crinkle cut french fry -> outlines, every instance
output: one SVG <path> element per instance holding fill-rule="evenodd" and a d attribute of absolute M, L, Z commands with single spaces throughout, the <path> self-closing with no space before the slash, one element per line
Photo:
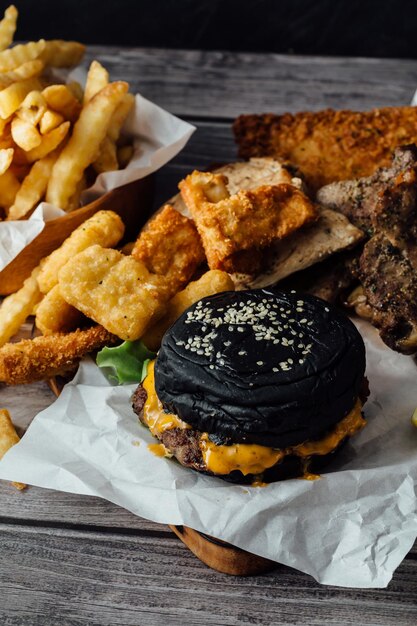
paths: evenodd
<path fill-rule="evenodd" d="M 40 86 L 39 82 L 35 77 L 12 84 L 0 91 L 0 117 L 5 119 L 11 116 L 19 107 L 29 92 L 33 90 L 37 90 Z"/>
<path fill-rule="evenodd" d="M 100 326 L 93 326 L 89 328 L 68 333 L 56 334 L 29 339 L 14 343 L 8 343 L 0 348 L 0 381 L 10 385 L 19 384 L 25 384 L 63 374 L 76 368 L 80 359 L 91 352 L 116 342 L 117 338 Z"/>
<path fill-rule="evenodd" d="M 93 164 L 94 170 L 98 173 L 100 173 L 117 170 L 118 166 L 116 147 L 115 143 L 107 136 L 106 136 L 100 145 L 99 155 Z"/>
<path fill-rule="evenodd" d="M 81 196 L 83 192 L 87 187 L 87 179 L 85 173 L 78 183 L 75 192 L 68 202 L 67 209 L 67 213 L 80 208 L 81 203 Z"/>
<path fill-rule="evenodd" d="M 70 122 L 66 121 L 59 126 L 42 136 L 41 144 L 35 148 L 21 155 L 21 159 L 23 162 L 32 163 L 43 158 L 56 149 L 63 141 L 67 135 L 70 128 Z"/>
<path fill-rule="evenodd" d="M 181 291 L 176 294 L 167 304 L 167 310 L 164 316 L 143 335 L 142 340 L 148 349 L 155 351 L 159 349 L 163 336 L 167 330 L 186 309 L 199 300 L 207 296 L 226 291 L 234 291 L 235 287 L 233 281 L 227 273 L 219 270 L 210 270 L 201 276 L 198 280 L 191 282 Z"/>
<path fill-rule="evenodd" d="M 125 168 L 132 159 L 134 153 L 134 149 L 133 145 L 127 145 L 121 147 L 117 149 L 117 155 L 118 165 L 120 169 Z"/>
<path fill-rule="evenodd" d="M 9 412 L 4 407 L 0 411 L 0 461 L 8 450 L 20 441 L 20 439 L 15 429 L 10 416 Z"/>
<path fill-rule="evenodd" d="M 44 65 L 42 61 L 38 59 L 34 59 L 36 60 L 26 62 L 20 66 L 15 69 L 8 72 L 4 72 L 0 74 L 0 88 L 3 89 L 15 82 L 20 82 L 20 81 L 39 76 L 44 68 Z"/>
<path fill-rule="evenodd" d="M 107 136 L 115 143 L 118 141 L 121 131 L 123 125 L 127 117 L 131 110 L 134 105 L 135 99 L 134 95 L 130 93 L 126 93 L 117 107 L 113 114 L 111 118 L 110 124 L 107 132 Z"/>
<path fill-rule="evenodd" d="M 134 96 L 127 92 L 114 112 L 110 121 L 106 136 L 102 142 L 99 149 L 99 155 L 92 165 L 97 173 L 109 171 L 117 170 L 119 166 L 117 155 L 116 144 L 119 138 L 123 124 L 127 117 L 134 103 Z"/>
<path fill-rule="evenodd" d="M 26 44 L 20 44 L 6 50 L 0 51 L 0 72 L 7 72 L 20 66 L 29 61 L 31 61 L 39 58 L 43 51 L 45 50 L 46 44 L 45 40 L 42 39 L 36 42 L 30 42 Z"/>
<path fill-rule="evenodd" d="M 25 151 L 29 151 L 39 146 L 42 140 L 42 138 L 38 128 L 30 123 L 23 120 L 18 117 L 14 117 L 11 124 L 11 132 L 13 140 L 17 145 Z"/>
<path fill-rule="evenodd" d="M 104 247 L 109 247 L 114 246 L 122 239 L 124 232 L 124 225 L 120 217 L 112 211 L 106 210 L 98 212 L 90 218 L 84 222 L 76 229 L 71 234 L 58 249 L 51 253 L 44 262 L 38 276 L 38 283 L 42 292 L 46 295 L 58 282 L 58 272 L 68 261 L 78 253 L 95 244 L 99 244 Z"/>
<path fill-rule="evenodd" d="M 64 117 L 59 113 L 50 109 L 47 109 L 42 116 L 39 123 L 39 129 L 41 134 L 43 135 L 49 132 L 60 125 L 65 121 Z"/>
<path fill-rule="evenodd" d="M 20 438 L 16 431 L 8 411 L 4 407 L 0 411 L 0 461 L 7 451 L 19 442 Z M 21 490 L 26 489 L 27 484 L 14 482 L 12 484 L 16 489 Z"/>
<path fill-rule="evenodd" d="M 0 176 L 4 174 L 9 168 L 12 162 L 14 151 L 11 147 L 7 149 L 0 149 Z"/>
<path fill-rule="evenodd" d="M 39 123 L 47 108 L 47 103 L 40 91 L 35 90 L 28 93 L 16 113 L 16 116 L 25 121 L 35 126 Z"/>
<path fill-rule="evenodd" d="M 51 85 L 45 88 L 42 92 L 42 94 L 46 101 L 48 106 L 55 111 L 62 114 L 64 118 L 74 123 L 78 118 L 82 107 L 79 101 L 75 97 L 71 91 L 66 85 L 60 84 L 55 85 Z"/>
<path fill-rule="evenodd" d="M 8 213 L 9 207 L 13 204 L 16 195 L 20 187 L 20 183 L 17 177 L 10 167 L 4 174 L 0 175 L 0 207 L 4 208 Z"/>
<path fill-rule="evenodd" d="M 46 197 L 47 201 L 66 210 L 70 197 L 74 194 L 77 185 L 87 167 L 97 158 L 100 145 L 106 135 L 109 123 L 113 113 L 128 89 L 127 83 L 119 81 L 108 85 L 92 98 L 83 108 L 77 121 L 74 126 L 72 135 L 54 166 L 48 188 Z"/>
<path fill-rule="evenodd" d="M 0 306 L 0 346 L 6 343 L 9 339 L 15 335 L 21 326 L 32 311 L 34 306 L 42 297 L 37 280 L 37 276 L 39 272 L 39 266 L 32 271 L 29 278 L 26 279 L 21 289 L 7 297 L 3 301 Z"/>
<path fill-rule="evenodd" d="M 97 61 L 93 60 L 89 68 L 87 76 L 86 84 L 84 92 L 84 98 L 83 102 L 85 104 L 102 89 L 109 83 L 109 74 L 107 70 Z"/>
<path fill-rule="evenodd" d="M 8 172 L 12 172 L 16 177 L 20 184 L 22 182 L 29 172 L 31 167 L 31 165 L 27 163 L 21 164 L 23 163 L 17 163 L 13 161 L 9 168 Z M 16 149 L 15 152 L 16 154 Z M 14 157 L 15 159 L 15 154 Z"/>
<path fill-rule="evenodd" d="M 0 22 L 0 51 L 2 51 L 9 47 L 13 41 L 14 33 L 15 33 L 18 15 L 18 11 L 14 5 L 10 5 L 5 11 L 3 19 Z"/>
<path fill-rule="evenodd" d="M 46 157 L 35 162 L 30 171 L 24 179 L 15 197 L 13 205 L 10 207 L 7 220 L 18 220 L 26 216 L 37 204 L 41 200 L 45 193 L 52 168 L 59 154 L 54 152 Z"/>
<path fill-rule="evenodd" d="M 40 54 L 40 58 L 44 61 L 46 65 L 53 67 L 71 67 L 79 64 L 83 57 L 85 52 L 85 46 L 77 41 L 50 40 L 45 42 L 44 50 Z"/>
<path fill-rule="evenodd" d="M 3 149 L 13 148 L 14 149 L 16 147 L 13 141 L 11 134 L 11 124 L 10 119 L 12 118 L 8 118 L 8 120 L 5 125 L 2 133 L 0 136 L 0 148 Z"/>
<path fill-rule="evenodd" d="M 35 321 L 37 328 L 41 331 L 43 335 L 49 335 L 59 332 L 69 332 L 74 330 L 80 326 L 83 318 L 82 314 L 76 309 L 67 303 L 62 297 L 59 290 L 59 285 L 56 285 L 43 299 L 39 304 L 37 308 Z"/>
<path fill-rule="evenodd" d="M 10 127 L 10 123 L 12 119 L 13 116 L 9 116 L 11 117 L 4 119 L 0 118 L 0 138 L 6 130 L 6 126 L 8 128 Z"/>

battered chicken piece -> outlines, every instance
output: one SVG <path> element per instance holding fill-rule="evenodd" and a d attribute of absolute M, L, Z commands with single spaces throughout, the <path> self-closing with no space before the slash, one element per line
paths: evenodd
<path fill-rule="evenodd" d="M 236 141 L 239 147 L 239 156 L 244 158 L 264 156 L 272 156 L 290 161 L 293 165 L 299 168 L 309 186 L 313 191 L 331 182 L 372 175 L 378 168 L 389 166 L 393 150 L 402 144 L 417 142 L 417 107 L 409 107 L 389 107 L 363 112 L 325 110 L 317 112 L 302 112 L 294 115 L 287 113 L 283 115 L 266 114 L 260 115 L 243 115 L 237 118 L 234 124 L 234 130 Z"/>
<path fill-rule="evenodd" d="M 195 171 L 179 184 L 182 196 L 194 220 L 202 240 L 209 267 L 213 269 L 220 269 L 231 272 L 244 272 L 248 266 L 253 270 L 256 263 L 256 254 L 263 248 L 286 237 L 303 226 L 318 219 L 318 208 L 306 195 L 293 185 L 285 183 L 276 185 L 264 185 L 252 190 L 241 190 L 231 196 L 227 187 L 228 179 L 225 175 Z"/>
<path fill-rule="evenodd" d="M 63 374 L 76 368 L 81 358 L 93 351 L 120 340 L 100 326 L 94 326 L 89 328 L 66 334 L 55 334 L 47 336 L 40 336 L 33 339 L 23 340 L 17 343 L 9 343 L 0 348 L 0 381 L 10 385 L 30 383 Z"/>
<path fill-rule="evenodd" d="M 165 278 L 149 272 L 143 263 L 130 256 L 125 256 L 118 251 L 96 245 L 90 247 L 74 256 L 59 272 L 59 291 L 63 299 L 82 313 L 125 341 L 133 341 L 140 338 L 147 328 L 164 314 L 171 289 Z"/>
<path fill-rule="evenodd" d="M 175 295 L 167 304 L 167 309 L 165 315 L 146 331 L 142 338 L 143 343 L 151 350 L 157 352 L 160 347 L 163 336 L 169 327 L 179 318 L 181 314 L 193 304 L 204 297 L 225 291 L 234 291 L 234 284 L 228 273 L 217 270 L 210 270 L 202 275 L 197 281 L 190 282 L 186 287 Z"/>
<path fill-rule="evenodd" d="M 205 258 L 204 251 L 196 228 L 192 220 L 182 215 L 167 203 L 161 211 L 152 218 L 141 232 L 131 252 L 133 257 L 144 264 L 150 272 L 164 276 L 171 286 L 173 294 L 186 285 Z"/>

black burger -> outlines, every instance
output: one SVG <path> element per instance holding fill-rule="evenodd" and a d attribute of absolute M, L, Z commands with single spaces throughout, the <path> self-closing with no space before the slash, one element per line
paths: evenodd
<path fill-rule="evenodd" d="M 295 476 L 312 477 L 344 442 L 366 424 L 361 412 L 366 393 L 364 343 L 353 323 L 342 313 L 327 303 L 315 297 L 298 293 L 259 289 L 239 292 L 227 292 L 204 298 L 193 305 L 175 322 L 165 335 L 157 358 L 149 365 L 146 377 L 133 396 L 133 409 L 160 442 L 165 456 L 173 456 L 183 465 L 198 471 L 240 482 L 272 481 Z"/>

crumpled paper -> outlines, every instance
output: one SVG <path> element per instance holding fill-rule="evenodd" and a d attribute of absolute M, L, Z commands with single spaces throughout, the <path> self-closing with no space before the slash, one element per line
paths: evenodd
<path fill-rule="evenodd" d="M 113 189 L 143 178 L 159 169 L 181 151 L 194 131 L 195 127 L 171 114 L 140 95 L 136 93 L 135 104 L 123 127 L 123 134 L 133 138 L 134 154 L 126 168 L 122 170 L 100 174 L 97 178 L 93 186 L 83 192 L 81 199 L 83 205 L 88 203 Z M 13 221 L 0 223 L 0 271 L 5 267 L 43 230 L 45 222 L 65 214 L 61 209 L 42 202 L 28 220 Z"/>
<path fill-rule="evenodd" d="M 146 446 L 155 440 L 132 412 L 130 400 L 135 385 L 116 387 L 111 385 L 91 360 L 83 362 L 73 382 L 67 385 L 59 399 L 35 418 L 21 442 L 10 450 L 0 463 L 0 478 L 65 491 L 102 497 L 155 522 L 186 525 L 260 555 L 308 573 L 321 583 L 347 587 L 385 587 L 417 536 L 417 430 L 409 420 L 417 404 L 417 366 L 412 358 L 395 353 L 383 344 L 374 328 L 364 321 L 357 320 L 357 325 L 365 340 L 367 353 L 367 373 L 372 393 L 364 408 L 368 426 L 351 440 L 318 481 L 295 479 L 271 484 L 264 488 L 233 485 L 219 479 L 202 475 L 181 466 L 173 460 L 156 457 Z"/>

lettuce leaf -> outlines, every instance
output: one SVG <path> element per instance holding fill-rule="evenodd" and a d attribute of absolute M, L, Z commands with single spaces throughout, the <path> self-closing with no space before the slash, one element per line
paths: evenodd
<path fill-rule="evenodd" d="M 96 363 L 103 371 L 108 380 L 120 384 L 127 383 L 142 382 L 146 375 L 148 363 L 157 356 L 156 354 L 147 349 L 145 345 L 139 340 L 131 342 L 127 341 L 116 347 L 105 347 L 97 354 Z"/>

